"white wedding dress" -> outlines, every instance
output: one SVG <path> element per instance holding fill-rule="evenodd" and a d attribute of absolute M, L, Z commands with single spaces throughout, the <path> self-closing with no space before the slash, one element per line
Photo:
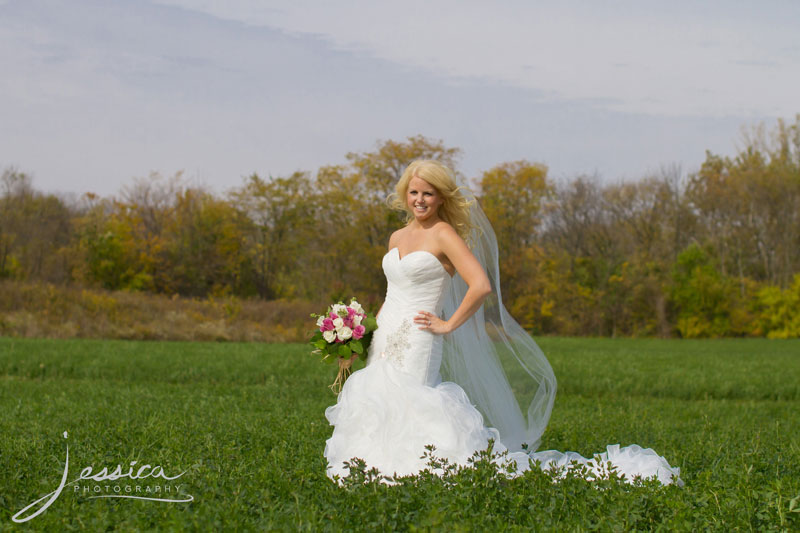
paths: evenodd
<path fill-rule="evenodd" d="M 494 452 L 505 451 L 496 429 L 484 426 L 484 418 L 457 383 L 442 381 L 439 371 L 442 360 L 443 337 L 421 329 L 413 320 L 420 310 L 441 315 L 444 296 L 452 280 L 436 256 L 426 251 L 411 252 L 401 258 L 397 248 L 393 248 L 383 258 L 382 265 L 388 284 L 385 302 L 377 318 L 378 328 L 373 334 L 366 367 L 353 373 L 343 386 L 336 404 L 326 409 L 325 416 L 335 429 L 326 443 L 324 454 L 328 462 L 327 475 L 345 477 L 350 473 L 344 462 L 356 457 L 363 459 L 368 468 L 376 467 L 384 476 L 416 474 L 427 467 L 427 459 L 422 458 L 427 444 L 435 445 L 434 455 L 465 466 L 475 451 L 486 449 L 490 438 L 495 439 Z M 666 485 L 678 479 L 679 471 L 651 449 L 643 449 L 635 444 L 624 448 L 614 445 L 599 455 L 603 463 L 610 461 L 629 481 L 638 474 L 644 478 L 655 477 Z M 508 458 L 514 461 L 516 472 L 521 473 L 529 468 L 529 459 L 540 460 L 542 468 L 568 466 L 572 460 L 585 465 L 594 473 L 601 473 L 598 465 L 574 452 L 551 451 L 538 452 L 509 451 Z"/>

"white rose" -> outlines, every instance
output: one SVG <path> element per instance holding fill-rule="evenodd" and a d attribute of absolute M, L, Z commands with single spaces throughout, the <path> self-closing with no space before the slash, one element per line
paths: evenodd
<path fill-rule="evenodd" d="M 344 320 L 340 317 L 339 317 L 333 320 L 334 327 L 338 330 L 343 326 L 344 326 Z"/>
<path fill-rule="evenodd" d="M 335 341 L 336 336 L 336 332 L 333 330 L 330 330 L 323 332 L 323 338 L 324 338 L 326 342 L 331 343 Z"/>
<path fill-rule="evenodd" d="M 335 314 L 340 315 L 343 311 L 346 315 L 346 306 L 343 304 L 336 304 L 332 306 L 332 310 Z"/>
<path fill-rule="evenodd" d="M 352 301 L 349 306 L 358 313 L 364 313 L 364 311 L 362 307 L 357 301 Z"/>
<path fill-rule="evenodd" d="M 322 327 L 325 317 L 323 316 L 318 317 L 318 318 L 316 323 L 317 327 Z"/>
<path fill-rule="evenodd" d="M 352 337 L 352 333 L 353 333 L 352 329 L 346 326 L 342 326 L 338 331 L 338 335 L 340 339 L 345 340 L 346 340 Z"/>
<path fill-rule="evenodd" d="M 353 322 L 355 326 L 361 325 L 362 320 L 362 316 L 360 315 L 355 315 L 353 319 Z"/>

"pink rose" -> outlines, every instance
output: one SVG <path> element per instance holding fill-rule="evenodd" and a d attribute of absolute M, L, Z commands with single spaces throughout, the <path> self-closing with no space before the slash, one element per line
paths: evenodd
<path fill-rule="evenodd" d="M 357 325 L 353 330 L 353 338 L 357 340 L 362 338 L 365 332 L 365 326 L 361 325 Z"/>
<path fill-rule="evenodd" d="M 325 318 L 321 327 L 320 331 L 329 331 L 335 329 L 332 318 Z"/>

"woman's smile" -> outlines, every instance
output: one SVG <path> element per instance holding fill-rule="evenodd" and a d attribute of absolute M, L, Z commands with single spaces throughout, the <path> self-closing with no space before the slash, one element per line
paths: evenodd
<path fill-rule="evenodd" d="M 443 204 L 444 200 L 440 193 L 431 185 L 425 181 L 417 177 L 413 177 L 409 183 L 409 187 L 407 191 L 407 205 L 419 220 L 436 219 L 438 208 Z"/>

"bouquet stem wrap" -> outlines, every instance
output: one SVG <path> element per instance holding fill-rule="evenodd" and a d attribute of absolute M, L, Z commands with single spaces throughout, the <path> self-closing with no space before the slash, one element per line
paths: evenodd
<path fill-rule="evenodd" d="M 338 372 L 334 381 L 329 387 L 334 394 L 338 395 L 340 392 L 345 382 L 352 372 L 352 362 L 358 356 L 354 352 L 350 358 L 340 357 L 338 358 L 339 368 Z"/>

